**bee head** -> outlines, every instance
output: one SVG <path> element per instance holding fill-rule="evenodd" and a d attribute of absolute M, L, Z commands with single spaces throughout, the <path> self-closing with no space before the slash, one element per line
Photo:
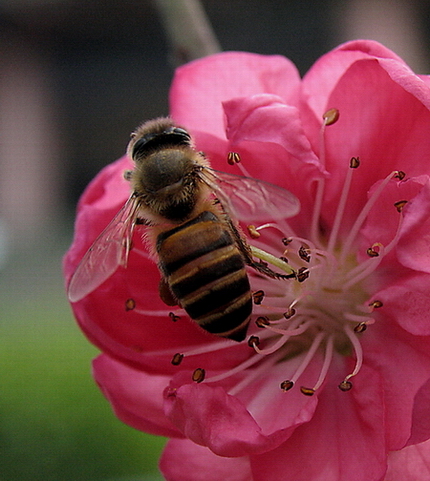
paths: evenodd
<path fill-rule="evenodd" d="M 131 150 L 131 155 L 134 161 L 138 162 L 152 152 L 156 150 L 171 146 L 191 146 L 191 137 L 187 131 L 179 127 L 170 126 L 161 132 L 149 132 L 145 134 L 134 143 Z"/>

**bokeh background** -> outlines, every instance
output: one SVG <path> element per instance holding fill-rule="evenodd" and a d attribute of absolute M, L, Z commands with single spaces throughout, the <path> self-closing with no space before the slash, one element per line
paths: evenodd
<path fill-rule="evenodd" d="M 157 469 L 157 461 L 165 440 L 138 432 L 118 421 L 91 378 L 90 360 L 98 354 L 76 327 L 64 293 L 60 259 L 71 241 L 75 204 L 84 187 L 103 166 L 123 155 L 130 133 L 141 121 L 168 113 L 168 91 L 173 71 L 169 47 L 156 4 L 149 0 L 1 0 L 0 5 L 0 481 L 155 481 L 163 479 Z M 429 72 L 428 52 L 430 7 L 427 1 L 373 0 L 203 0 L 203 5 L 222 49 L 251 51 L 264 54 L 282 54 L 293 60 L 303 74 L 318 57 L 342 41 L 361 37 L 379 40 L 405 58 L 418 73 Z"/>

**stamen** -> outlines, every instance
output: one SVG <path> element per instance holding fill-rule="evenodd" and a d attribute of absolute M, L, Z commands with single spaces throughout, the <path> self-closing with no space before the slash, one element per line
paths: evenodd
<path fill-rule="evenodd" d="M 297 279 L 299 283 L 303 282 L 309 277 L 309 273 L 310 273 L 309 269 L 304 267 L 301 267 L 297 272 Z"/>
<path fill-rule="evenodd" d="M 363 355 L 362 348 L 360 342 L 354 332 L 346 325 L 345 325 L 343 329 L 350 341 L 354 349 L 355 354 L 356 358 L 356 363 L 354 369 L 352 373 L 348 374 L 339 386 L 340 390 L 346 390 L 342 388 L 348 387 L 350 389 L 352 385 L 349 380 L 356 375 L 357 375 L 361 368 L 363 359 Z"/>
<path fill-rule="evenodd" d="M 319 221 L 321 215 L 325 185 L 325 180 L 324 177 L 317 180 L 317 188 L 312 217 L 310 230 L 311 234 L 311 239 L 316 243 L 319 237 L 318 235 Z M 319 147 L 319 156 L 320 164 L 324 170 L 325 169 L 326 163 L 325 134 L 326 127 L 335 123 L 339 117 L 339 113 L 338 109 L 329 109 L 323 116 L 323 122 L 320 130 Z"/>
<path fill-rule="evenodd" d="M 394 205 L 399 213 L 401 213 L 404 207 L 408 202 L 407 200 L 402 200 L 394 203 Z"/>
<path fill-rule="evenodd" d="M 144 316 L 168 317 L 170 318 L 171 316 L 171 311 L 167 310 L 168 309 L 157 310 L 141 309 L 135 308 L 134 312 L 140 314 Z M 185 310 L 179 309 L 178 310 L 174 312 L 178 312 L 180 314 L 185 314 Z"/>
<path fill-rule="evenodd" d="M 252 293 L 252 296 L 254 304 L 259 305 L 261 304 L 264 298 L 264 292 L 263 290 L 259 290 Z"/>
<path fill-rule="evenodd" d="M 250 338 L 248 340 L 248 346 L 253 348 L 257 347 L 260 343 L 260 338 L 257 336 L 250 336 Z"/>
<path fill-rule="evenodd" d="M 136 303 L 134 299 L 130 298 L 126 300 L 125 305 L 125 310 L 127 311 L 134 310 L 136 306 Z"/>
<path fill-rule="evenodd" d="M 333 223 L 333 227 L 331 231 L 327 249 L 331 253 L 332 253 L 337 240 L 337 238 L 347 201 L 354 171 L 359 165 L 358 157 L 353 157 L 350 162 L 350 167 L 347 171 L 340 198 L 337 208 L 334 221 Z"/>
<path fill-rule="evenodd" d="M 267 348 L 261 349 L 255 344 L 252 346 L 256 352 L 261 355 L 265 355 L 266 356 L 275 352 L 283 346 L 284 346 L 287 340 L 294 335 L 300 334 L 301 332 L 293 332 L 295 328 L 297 328 L 301 322 L 301 319 L 297 319 L 291 323 L 290 330 L 285 332 L 281 334 L 281 336 L 277 341 Z M 308 323 L 302 331 L 303 333 L 309 327 Z M 259 336 L 262 337 L 264 336 Z"/>
<path fill-rule="evenodd" d="M 333 358 L 333 352 L 334 338 L 333 336 L 329 336 L 326 343 L 326 347 L 325 352 L 323 366 L 322 366 L 320 374 L 316 383 L 312 389 L 314 392 L 321 387 L 327 375 L 331 362 Z"/>
<path fill-rule="evenodd" d="M 343 243 L 340 258 L 340 263 L 344 264 L 347 256 L 351 249 L 353 243 L 361 227 L 368 215 L 370 211 L 378 199 L 380 195 L 391 179 L 395 177 L 399 173 L 396 171 L 392 172 L 380 183 L 367 201 L 357 218 L 351 229 L 347 238 L 345 242 Z"/>
<path fill-rule="evenodd" d="M 378 246 L 379 248 L 381 244 L 374 244 L 374 245 L 367 249 L 366 252 L 369 257 L 378 257 L 379 255 L 379 249 L 377 249 Z"/>
<path fill-rule="evenodd" d="M 239 163 L 241 162 L 241 158 L 239 153 L 230 151 L 227 156 L 227 160 L 230 165 L 234 165 Z"/>
<path fill-rule="evenodd" d="M 201 383 L 205 378 L 205 370 L 201 368 L 196 368 L 192 375 L 192 380 L 197 383 Z"/>
<path fill-rule="evenodd" d="M 177 366 L 181 363 L 184 357 L 184 354 L 178 353 L 176 353 L 173 357 L 171 361 L 171 364 Z"/>
<path fill-rule="evenodd" d="M 169 312 L 169 316 L 171 321 L 176 322 L 179 320 L 180 320 L 180 316 L 179 316 L 172 312 Z"/>
<path fill-rule="evenodd" d="M 316 383 L 312 388 L 310 388 L 303 386 L 300 388 L 301 392 L 305 395 L 311 396 L 320 388 L 323 383 L 325 379 L 333 357 L 333 346 L 334 342 L 333 340 L 333 336 L 330 336 L 326 342 L 326 346 L 323 365 L 321 369 L 320 374 Z"/>
<path fill-rule="evenodd" d="M 309 248 L 302 245 L 299 250 L 298 253 L 300 258 L 306 262 L 310 262 L 311 257 L 310 254 L 310 250 Z"/>
<path fill-rule="evenodd" d="M 332 108 L 323 114 L 324 124 L 324 125 L 328 126 L 333 124 L 337 122 L 339 118 L 339 110 L 335 108 Z"/>
<path fill-rule="evenodd" d="M 262 359 L 260 356 L 254 355 L 245 361 L 239 364 L 230 370 L 217 375 L 206 379 L 205 382 L 217 382 L 223 380 L 236 374 L 244 370 L 261 361 Z"/>
<path fill-rule="evenodd" d="M 310 237 L 314 243 L 317 243 L 319 238 L 319 222 L 321 215 L 325 185 L 325 180 L 326 179 L 322 178 L 317 180 L 317 187 L 315 200 L 313 210 L 311 224 L 310 233 Z M 322 160 L 321 162 L 324 167 L 325 165 L 325 159 L 323 164 Z M 319 159 L 321 160 L 321 154 Z M 325 157 L 325 154 L 322 156 Z"/>
<path fill-rule="evenodd" d="M 248 225 L 247 228 L 249 234 L 252 239 L 256 239 L 260 237 L 261 235 L 258 231 L 258 230 L 255 225 Z"/>
<path fill-rule="evenodd" d="M 281 389 L 284 391 L 288 391 L 293 388 L 294 384 L 293 382 L 289 380 L 284 380 L 280 385 Z"/>
<path fill-rule="evenodd" d="M 304 358 L 297 369 L 293 376 L 288 380 L 295 384 L 298 379 L 307 367 L 314 356 L 323 339 L 326 335 L 322 332 L 319 332 L 315 337 L 311 345 Z"/>
<path fill-rule="evenodd" d="M 266 358 L 264 363 L 263 361 L 260 366 L 256 367 L 251 371 L 246 374 L 242 380 L 233 386 L 228 392 L 230 395 L 234 396 L 236 395 L 255 380 L 259 378 L 263 374 L 267 373 L 267 371 L 271 369 L 272 365 L 273 366 L 280 360 L 281 356 L 277 356 L 275 355 L 270 358 Z"/>
<path fill-rule="evenodd" d="M 298 327 L 294 329 L 285 329 L 273 327 L 271 324 L 264 326 L 264 328 L 274 333 L 279 334 L 283 336 L 288 336 L 290 337 L 302 334 L 304 332 L 311 326 L 315 325 L 317 323 L 314 321 L 307 321 L 302 324 Z M 266 352 L 264 350 L 256 349 L 256 353 L 257 352 L 261 354 L 263 354 Z M 258 344 L 255 345 L 258 346 Z M 250 346 L 255 347 L 256 346 Z"/>
<path fill-rule="evenodd" d="M 364 332 L 367 328 L 367 323 L 365 322 L 361 322 L 355 326 L 353 330 L 354 330 L 355 333 L 360 333 Z"/>
<path fill-rule="evenodd" d="M 383 305 L 382 301 L 378 300 L 375 300 L 373 301 L 368 305 L 372 308 L 373 311 L 373 309 L 382 307 Z"/>
<path fill-rule="evenodd" d="M 363 262 L 353 269 L 349 271 L 345 279 L 345 281 L 342 287 L 343 291 L 347 290 L 355 284 L 363 279 L 373 272 L 380 264 L 384 256 L 388 254 L 394 247 L 397 243 L 400 233 L 401 225 L 403 218 L 402 212 L 399 217 L 399 221 L 395 235 L 388 245 L 385 247 L 380 243 L 375 243 L 371 248 L 375 255 L 370 255 L 371 258 Z M 378 248 L 378 253 L 376 250 L 376 245 Z M 369 249 L 367 252 L 369 256 Z"/>

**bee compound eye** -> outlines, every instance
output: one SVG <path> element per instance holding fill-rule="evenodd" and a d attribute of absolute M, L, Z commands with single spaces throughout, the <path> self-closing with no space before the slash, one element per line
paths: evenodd
<path fill-rule="evenodd" d="M 181 137 L 185 140 L 187 141 L 191 140 L 191 137 L 189 133 L 184 129 L 179 127 L 175 127 L 172 131 L 173 133 Z"/>

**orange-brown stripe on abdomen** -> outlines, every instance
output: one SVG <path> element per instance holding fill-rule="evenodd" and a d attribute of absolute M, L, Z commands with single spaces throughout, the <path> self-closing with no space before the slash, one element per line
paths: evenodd
<path fill-rule="evenodd" d="M 159 236 L 157 243 L 157 249 L 160 259 L 160 268 L 166 277 L 172 291 L 191 318 L 209 332 L 238 340 L 244 338 L 249 317 L 252 311 L 252 302 L 249 282 L 243 258 L 227 228 L 213 213 L 205 212 L 195 219 Z"/>

